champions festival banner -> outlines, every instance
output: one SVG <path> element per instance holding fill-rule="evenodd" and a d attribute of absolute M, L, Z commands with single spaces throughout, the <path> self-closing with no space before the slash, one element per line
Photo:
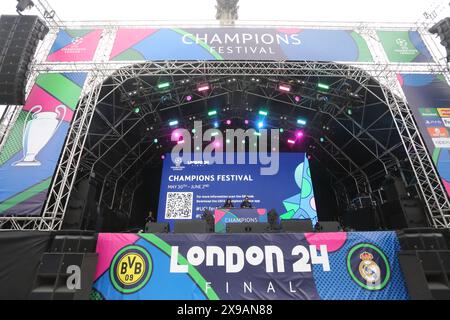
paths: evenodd
<path fill-rule="evenodd" d="M 420 35 L 417 31 L 378 31 L 377 34 L 385 51 L 389 61 L 391 62 L 408 63 L 425 63 L 432 62 L 433 60 L 430 53 Z"/>
<path fill-rule="evenodd" d="M 91 298 L 97 300 L 249 300 L 255 299 L 276 300 L 391 300 L 404 300 L 409 299 L 397 257 L 400 248 L 395 232 L 357 233 L 335 233 L 295 234 L 197 234 L 185 235 L 163 234 L 99 234 L 97 246 L 99 259 Z"/>
<path fill-rule="evenodd" d="M 0 216 L 21 215 L 40 215 L 47 197 L 48 191 L 78 102 L 86 77 L 86 73 L 48 73 L 39 75 L 28 97 L 26 102 L 15 123 L 0 154 Z"/>
<path fill-rule="evenodd" d="M 38 216 L 42 211 L 57 164 L 88 73 L 44 73 L 39 75 L 18 118 L 15 123 L 0 154 L 0 215 L 5 216 L 31 215 Z M 82 61 L 92 61 L 101 38 L 102 30 L 71 30 L 60 30 L 48 56 L 47 61 L 55 62 Z"/>
<path fill-rule="evenodd" d="M 417 124 L 427 146 L 448 194 L 450 197 L 450 88 L 444 76 L 440 74 L 436 75 L 430 74 L 401 74 L 398 77 L 409 104 Z"/>
<path fill-rule="evenodd" d="M 230 198 L 234 206 L 238 208 L 247 195 L 252 203 L 253 208 L 270 210 L 275 209 L 282 219 L 311 219 L 313 224 L 317 224 L 317 214 L 311 174 L 308 159 L 304 153 L 279 153 L 279 171 L 274 175 L 262 175 L 260 170 L 263 166 L 259 163 L 251 165 L 249 154 L 245 154 L 246 164 L 237 164 L 237 158 L 233 164 L 212 164 L 201 161 L 195 161 L 192 153 L 189 158 L 193 161 L 173 162 L 170 154 L 166 155 L 163 165 L 158 212 L 158 221 L 167 222 L 173 227 L 174 221 L 179 220 L 200 219 L 206 210 L 213 211 L 218 208 L 222 208 L 226 200 Z M 224 211 L 224 218 L 232 218 L 232 213 Z"/>
<path fill-rule="evenodd" d="M 182 29 L 176 28 L 146 29 L 128 29 L 122 28 L 118 30 L 110 58 L 114 61 L 198 60 L 293 60 L 367 62 L 373 61 L 370 51 L 366 42 L 358 33 L 350 30 L 329 30 L 307 29 L 233 28 L 192 28 Z"/>

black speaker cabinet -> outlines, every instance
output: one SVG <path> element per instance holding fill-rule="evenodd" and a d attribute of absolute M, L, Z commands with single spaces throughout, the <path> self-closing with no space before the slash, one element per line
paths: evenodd
<path fill-rule="evenodd" d="M 145 226 L 145 233 L 168 233 L 170 229 L 169 224 L 167 223 L 156 223 L 148 222 Z"/>
<path fill-rule="evenodd" d="M 326 232 L 330 233 L 334 232 L 338 232 L 342 231 L 342 227 L 339 222 L 335 221 L 320 221 L 316 226 L 316 231 L 319 232 Z"/>
<path fill-rule="evenodd" d="M 311 220 L 282 220 L 281 223 L 281 227 L 284 232 L 297 233 L 309 233 L 313 232 L 313 228 Z"/>
<path fill-rule="evenodd" d="M 42 258 L 34 283 L 32 291 L 29 298 L 31 300 L 89 300 L 96 269 L 98 258 L 97 253 L 45 253 Z M 71 278 L 75 274 L 78 276 L 81 284 L 79 289 L 71 287 L 73 282 Z M 80 270 L 79 274 L 73 270 Z"/>
<path fill-rule="evenodd" d="M 415 228 L 427 226 L 424 209 L 419 200 L 415 199 L 404 199 L 390 202 L 388 202 L 382 205 L 382 209 L 383 219 L 386 228 L 393 229 Z"/>
<path fill-rule="evenodd" d="M 195 233 L 208 233 L 209 227 L 208 229 L 208 224 L 203 220 L 188 220 L 184 221 L 180 220 L 181 221 L 176 221 L 174 225 L 174 233 L 178 234 Z"/>

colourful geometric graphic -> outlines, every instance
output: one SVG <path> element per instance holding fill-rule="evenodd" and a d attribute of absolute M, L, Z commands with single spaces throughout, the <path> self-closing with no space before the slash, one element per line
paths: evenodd
<path fill-rule="evenodd" d="M 61 29 L 58 34 L 56 39 L 50 51 L 47 61 L 52 62 L 69 62 L 92 61 L 98 46 L 103 30 L 99 29 Z"/>
<path fill-rule="evenodd" d="M 214 211 L 215 225 L 215 233 L 226 233 L 226 227 L 227 223 L 238 223 L 242 222 L 259 223 L 264 223 L 268 221 L 267 213 L 267 209 L 244 209 L 233 208 L 229 209 L 218 209 Z"/>
<path fill-rule="evenodd" d="M 295 182 L 299 188 L 300 193 L 292 196 L 284 201 L 283 202 L 286 212 L 279 217 L 283 220 L 296 219 L 310 219 L 314 226 L 318 221 L 316 206 L 311 175 L 309 163 L 308 159 L 305 157 L 305 161 L 298 166 L 294 174 Z"/>
<path fill-rule="evenodd" d="M 367 300 L 405 300 L 409 299 L 397 257 L 400 247 L 395 232 L 299 234 L 222 234 L 188 234 L 184 235 L 164 234 L 159 235 L 145 234 L 134 235 L 124 234 L 99 234 L 97 252 L 99 256 L 99 262 L 91 296 L 95 300 L 250 300 L 256 299 L 271 300 L 331 300 L 344 299 Z M 299 268 L 299 256 L 294 254 L 299 246 L 306 250 L 315 250 L 309 246 L 316 246 L 317 254 L 324 259 L 309 258 L 304 261 L 305 265 Z M 270 247 L 278 252 L 276 266 L 271 270 L 271 262 L 264 259 L 264 250 Z M 324 245 L 328 253 L 323 252 Z"/>
<path fill-rule="evenodd" d="M 147 61 L 170 60 L 300 60 L 327 61 L 371 62 L 373 59 L 366 42 L 359 34 L 353 31 L 343 30 L 282 29 L 228 28 L 152 29 L 141 29 L 119 29 L 115 41 L 110 58 L 115 61 Z"/>
<path fill-rule="evenodd" d="M 45 202 L 50 184 L 56 168 L 58 159 L 65 141 L 86 76 L 86 73 L 68 73 L 64 74 L 54 73 L 39 75 L 22 110 L 9 135 L 0 156 L 0 215 L 39 215 Z"/>

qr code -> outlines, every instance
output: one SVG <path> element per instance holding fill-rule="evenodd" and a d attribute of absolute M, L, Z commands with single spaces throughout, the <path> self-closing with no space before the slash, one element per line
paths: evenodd
<path fill-rule="evenodd" d="M 165 218 L 168 219 L 180 220 L 183 219 L 192 219 L 193 203 L 193 192 L 168 192 L 167 194 L 166 205 Z"/>

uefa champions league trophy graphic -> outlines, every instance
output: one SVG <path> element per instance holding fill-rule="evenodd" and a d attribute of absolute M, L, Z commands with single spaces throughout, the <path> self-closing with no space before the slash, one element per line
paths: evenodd
<path fill-rule="evenodd" d="M 43 108 L 39 105 L 32 108 L 28 114 L 25 122 L 23 134 L 23 159 L 13 164 L 14 167 L 30 167 L 41 166 L 41 162 L 36 159 L 41 150 L 47 145 L 59 128 L 64 120 L 67 112 L 67 109 L 63 104 L 55 108 L 55 112 L 41 112 Z M 32 119 L 28 122 L 30 115 L 32 115 Z"/>

